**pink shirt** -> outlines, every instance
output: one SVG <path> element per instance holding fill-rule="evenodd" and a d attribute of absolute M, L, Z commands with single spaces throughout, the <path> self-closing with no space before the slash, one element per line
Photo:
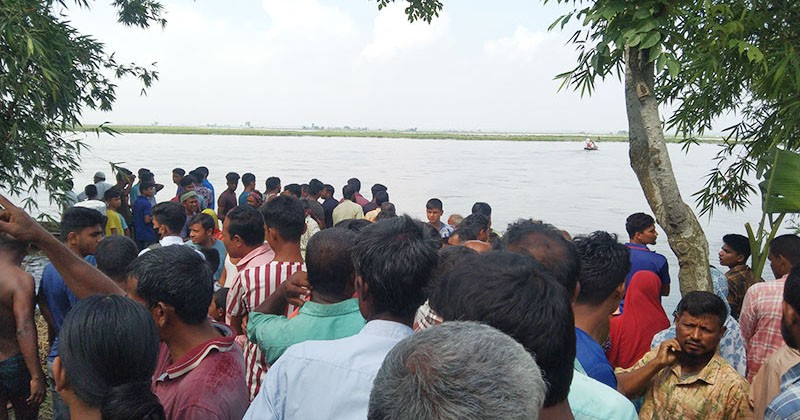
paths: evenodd
<path fill-rule="evenodd" d="M 247 268 L 257 266 L 266 265 L 274 259 L 275 254 L 267 242 L 264 243 L 251 251 L 236 264 L 238 272 L 240 273 Z"/>
<path fill-rule="evenodd" d="M 208 341 L 191 350 L 179 360 L 173 361 L 167 345 L 162 342 L 151 388 L 163 405 L 167 418 L 172 420 L 191 419 L 241 419 L 249 404 L 247 388 L 245 381 L 245 366 L 242 352 L 238 345 L 234 343 L 234 336 L 229 327 L 219 324 L 212 324 L 224 335 Z"/>
<path fill-rule="evenodd" d="M 781 332 L 783 290 L 787 275 L 779 279 L 755 284 L 748 289 L 744 298 L 739 322 L 743 339 L 746 345 L 747 365 L 747 380 L 751 381 L 762 365 L 770 355 L 781 347 L 784 343 Z"/>

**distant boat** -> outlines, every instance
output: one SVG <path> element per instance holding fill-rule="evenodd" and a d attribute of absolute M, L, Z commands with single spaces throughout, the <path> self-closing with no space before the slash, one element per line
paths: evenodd
<path fill-rule="evenodd" d="M 589 151 L 598 150 L 598 147 L 591 139 L 587 138 L 586 141 L 584 149 L 585 150 Z"/>

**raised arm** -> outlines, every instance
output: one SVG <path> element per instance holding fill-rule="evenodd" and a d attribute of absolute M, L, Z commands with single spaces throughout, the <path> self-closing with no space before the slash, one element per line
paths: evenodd
<path fill-rule="evenodd" d="M 76 297 L 82 298 L 97 294 L 125 294 L 115 282 L 71 251 L 31 218 L 27 213 L 13 204 L 4 196 L 0 193 L 0 231 L 8 233 L 17 239 L 34 243 L 47 255 L 50 261 L 62 276 L 65 282 Z"/>
<path fill-rule="evenodd" d="M 625 372 L 617 373 L 618 391 L 629 398 L 637 397 L 642 395 L 653 377 L 664 368 L 673 365 L 677 360 L 677 354 L 680 350 L 680 346 L 675 338 L 661 343 L 657 354 L 654 358 L 638 368 Z"/>

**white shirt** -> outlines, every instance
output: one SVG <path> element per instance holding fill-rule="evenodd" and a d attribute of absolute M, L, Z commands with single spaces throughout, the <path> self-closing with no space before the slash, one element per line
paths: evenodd
<path fill-rule="evenodd" d="M 388 352 L 401 340 L 414 334 L 413 329 L 397 322 L 374 320 L 367 323 L 357 335 L 337 340 L 323 341 L 313 340 L 291 346 L 270 368 L 258 394 L 249 407 L 244 419 L 355 419 L 362 420 L 367 418 L 369 398 L 374 379 Z"/>
<path fill-rule="evenodd" d="M 184 245 L 184 240 L 179 236 L 167 236 L 158 241 L 162 248 L 163 247 L 174 245 Z M 140 256 L 150 251 L 150 247 L 146 247 L 137 255 Z M 194 251 L 198 253 L 205 259 L 202 253 L 197 250 Z"/>

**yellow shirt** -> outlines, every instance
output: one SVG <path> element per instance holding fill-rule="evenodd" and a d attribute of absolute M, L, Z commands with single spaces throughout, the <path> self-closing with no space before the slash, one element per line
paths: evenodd
<path fill-rule="evenodd" d="M 684 420 L 699 419 L 751 419 L 753 415 L 748 399 L 748 382 L 717 353 L 698 374 L 681 379 L 681 366 L 677 364 L 663 369 L 654 376 L 644 394 L 644 401 L 639 414 L 641 419 L 679 419 Z M 656 358 L 658 347 L 647 353 L 635 365 L 628 369 L 616 369 L 617 373 L 634 371 Z"/>
<path fill-rule="evenodd" d="M 121 221 L 121 217 L 119 213 L 109 208 L 106 213 L 107 219 L 105 230 L 105 236 L 112 236 L 111 228 L 116 229 L 116 234 L 120 235 L 124 235 Z"/>

